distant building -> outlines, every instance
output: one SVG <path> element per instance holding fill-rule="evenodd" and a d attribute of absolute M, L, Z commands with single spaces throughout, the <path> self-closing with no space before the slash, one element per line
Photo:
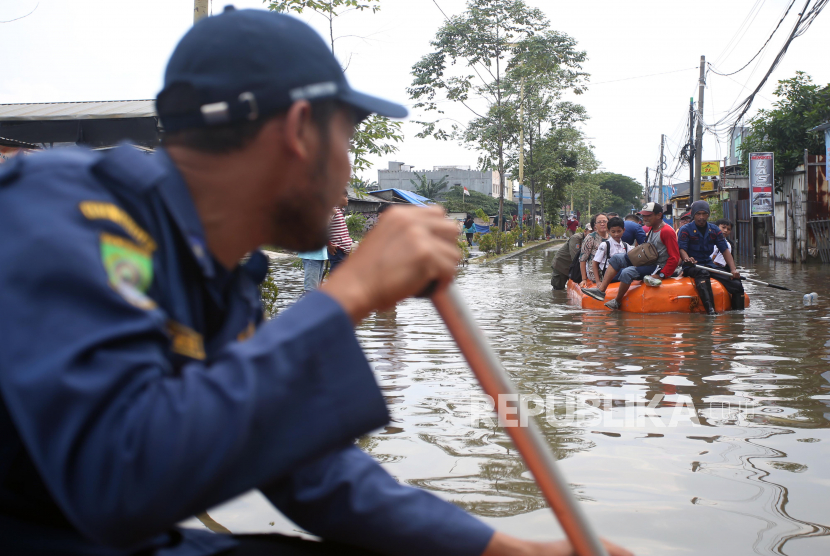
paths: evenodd
<path fill-rule="evenodd" d="M 487 171 L 483 172 L 471 170 L 469 166 L 436 166 L 431 170 L 415 171 L 413 166 L 398 162 L 388 162 L 388 170 L 378 170 L 378 190 L 397 189 L 414 192 L 420 180 L 417 176 L 426 175 L 427 179 L 437 182 L 446 177 L 449 189 L 455 186 L 466 187 L 470 192 L 475 191 L 487 195 L 498 197 L 499 174 L 495 171 Z M 507 197 L 508 192 L 506 187 L 505 193 Z"/>
<path fill-rule="evenodd" d="M 155 100 L 133 100 L 128 101 L 62 102 L 48 103 L 0 104 L 0 136 L 8 140 L 32 144 L 45 148 L 73 145 L 81 145 L 92 148 L 108 148 L 124 141 L 146 149 L 153 149 L 159 145 L 161 125 L 155 111 Z"/>
<path fill-rule="evenodd" d="M 750 131 L 750 127 L 739 126 L 730 131 L 726 166 L 730 166 L 739 165 L 741 162 L 742 151 L 741 150 L 742 144 Z"/>

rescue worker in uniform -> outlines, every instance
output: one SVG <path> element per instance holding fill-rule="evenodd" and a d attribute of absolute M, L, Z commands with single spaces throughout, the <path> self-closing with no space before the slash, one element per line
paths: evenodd
<path fill-rule="evenodd" d="M 732 310 L 743 310 L 745 306 L 744 289 L 732 255 L 728 248 L 728 244 L 720 228 L 708 222 L 710 211 L 708 201 L 695 201 L 689 211 L 693 220 L 678 230 L 678 242 L 684 275 L 692 278 L 702 304 L 710 316 L 716 314 L 714 306 L 714 295 L 711 288 L 711 278 L 717 279 L 730 295 Z M 707 271 L 704 267 L 716 268 L 710 256 L 716 246 L 723 253 L 729 272 L 732 273 L 733 279 Z"/>
<path fill-rule="evenodd" d="M 456 226 L 435 209 L 390 209 L 356 252 L 321 289 L 310 293 L 275 319 L 264 323 L 257 287 L 267 273 L 267 261 L 256 249 L 265 243 L 305 251 L 324 247 L 330 213 L 350 176 L 348 149 L 355 123 L 371 113 L 403 118 L 405 108 L 352 90 L 323 40 L 310 27 L 288 16 L 257 10 L 229 10 L 196 24 L 179 43 L 169 62 L 156 106 L 166 133 L 161 150 L 149 156 L 125 145 L 105 153 L 68 148 L 16 159 L 0 169 L 0 462 L 0 550 L 3 554 L 183 556 L 261 554 L 571 554 L 567 542 L 526 542 L 495 531 L 457 507 L 423 491 L 400 485 L 354 443 L 355 438 L 388 423 L 384 399 L 354 334 L 354 325 L 373 311 L 388 308 L 437 281 L 440 288 L 452 279 L 459 257 Z M 256 487 L 293 522 L 326 540 L 318 544 L 274 535 L 248 537 L 177 528 L 179 521 Z"/>

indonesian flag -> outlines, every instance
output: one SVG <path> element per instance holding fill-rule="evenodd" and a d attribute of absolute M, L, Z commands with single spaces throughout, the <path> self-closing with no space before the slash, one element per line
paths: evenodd
<path fill-rule="evenodd" d="M 464 185 L 463 187 L 463 194 L 469 196 L 470 194 L 468 190 Z"/>

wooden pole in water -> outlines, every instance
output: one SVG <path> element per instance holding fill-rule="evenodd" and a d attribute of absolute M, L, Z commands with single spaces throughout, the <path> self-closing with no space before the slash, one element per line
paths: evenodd
<path fill-rule="evenodd" d="M 578 556 L 607 556 L 607 552 L 590 526 L 564 478 L 558 470 L 555 459 L 536 423 L 519 401 L 516 410 L 517 426 L 504 426 L 508 433 L 574 548 Z M 432 301 L 486 394 L 492 397 L 498 406 L 500 396 L 509 395 L 515 401 L 517 393 L 495 354 L 478 327 L 454 284 L 433 294 Z M 499 422 L 503 425 L 507 422 L 499 416 Z"/>

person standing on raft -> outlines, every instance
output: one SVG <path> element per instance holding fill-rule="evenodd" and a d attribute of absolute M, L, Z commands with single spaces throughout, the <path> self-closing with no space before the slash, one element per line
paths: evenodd
<path fill-rule="evenodd" d="M 678 240 L 684 275 L 693 279 L 699 296 L 708 315 L 716 314 L 714 307 L 714 297 L 711 287 L 710 278 L 717 279 L 731 296 L 731 306 L 733 310 L 744 310 L 744 289 L 727 242 L 720 228 L 708 222 L 710 211 L 709 204 L 705 201 L 695 201 L 689 210 L 694 219 L 679 230 Z M 733 279 L 709 272 L 699 266 L 716 268 L 710 257 L 716 246 L 726 262 L 728 269 L 732 274 Z"/>

